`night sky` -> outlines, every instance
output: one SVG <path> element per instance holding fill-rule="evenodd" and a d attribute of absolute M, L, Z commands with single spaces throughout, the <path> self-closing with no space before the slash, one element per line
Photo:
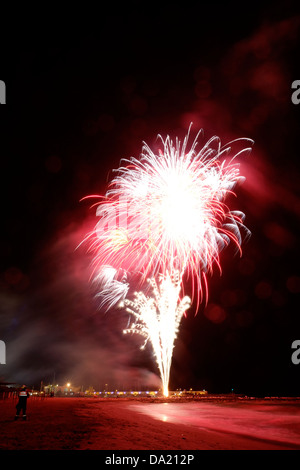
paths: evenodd
<path fill-rule="evenodd" d="M 183 139 L 191 121 L 194 134 L 203 127 L 205 140 L 217 134 L 224 143 L 241 136 L 255 140 L 252 153 L 241 160 L 241 172 L 246 178 L 231 206 L 246 213 L 246 224 L 253 236 L 243 245 L 243 257 L 234 256 L 231 247 L 221 253 L 222 277 L 217 270 L 209 280 L 209 302 L 183 319 L 174 350 L 170 388 L 206 389 L 213 393 L 235 392 L 250 395 L 300 395 L 300 366 L 292 363 L 292 341 L 300 339 L 300 285 L 299 252 L 300 177 L 299 150 L 300 105 L 293 105 L 291 83 L 299 78 L 300 19 L 295 2 L 286 1 L 234 7 L 229 4 L 206 6 L 200 2 L 190 5 L 178 3 L 171 7 L 136 4 L 87 11 L 75 20 L 71 12 L 63 18 L 61 12 L 40 12 L 39 20 L 28 11 L 15 16 L 8 12 L 5 28 L 1 31 L 1 79 L 6 82 L 7 104 L 0 109 L 1 198 L 0 265 L 0 339 L 6 343 L 6 364 L 0 365 L 0 380 L 38 386 L 41 381 L 98 388 L 158 387 L 159 379 L 150 347 L 140 352 L 141 338 L 122 335 L 128 318 L 122 311 L 100 312 L 90 280 L 92 259 L 84 246 L 76 247 L 97 221 L 89 201 L 79 201 L 88 194 L 104 194 L 113 168 L 119 167 L 120 158 L 139 157 L 144 140 L 152 147 L 158 134 Z"/>

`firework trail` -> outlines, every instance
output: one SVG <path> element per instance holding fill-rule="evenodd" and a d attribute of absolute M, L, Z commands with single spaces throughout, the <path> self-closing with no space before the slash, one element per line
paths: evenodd
<path fill-rule="evenodd" d="M 168 135 L 165 140 L 159 136 L 162 147 L 156 154 L 144 143 L 140 159 L 123 160 L 105 195 L 97 206 L 96 214 L 100 218 L 93 232 L 89 234 L 90 248 L 94 253 L 94 276 L 101 308 L 108 310 L 115 305 L 123 306 L 130 315 L 130 323 L 123 333 L 136 333 L 146 338 L 142 348 L 150 340 L 161 376 L 164 395 L 168 395 L 169 376 L 174 343 L 182 317 L 191 305 L 193 299 L 197 298 L 198 306 L 203 297 L 203 291 L 207 296 L 207 274 L 212 272 L 214 264 L 221 270 L 219 258 L 220 251 L 232 241 L 241 252 L 242 230 L 246 236 L 250 233 L 243 224 L 244 214 L 239 211 L 230 211 L 225 202 L 228 195 L 232 194 L 236 184 L 244 179 L 240 174 L 237 158 L 252 149 L 246 145 L 232 156 L 232 146 L 239 142 L 253 144 L 251 139 L 238 139 L 222 147 L 219 137 L 213 137 L 198 151 L 197 146 L 201 130 L 188 150 L 189 131 L 181 144 L 177 137 L 174 144 Z M 183 295 L 183 274 L 194 280 L 191 297 Z M 130 288 L 138 284 L 139 290 L 132 294 Z"/>

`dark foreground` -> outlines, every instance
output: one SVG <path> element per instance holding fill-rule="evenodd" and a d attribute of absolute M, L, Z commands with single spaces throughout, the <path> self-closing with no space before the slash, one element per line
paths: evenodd
<path fill-rule="evenodd" d="M 69 398 L 31 398 L 28 404 L 27 413 L 28 417 L 27 421 L 14 421 L 16 401 L 7 399 L 0 401 L 0 450 L 6 450 L 173 450 L 269 450 L 300 449 L 300 400 L 275 400 L 197 401 L 155 402 L 119 399 Z"/>

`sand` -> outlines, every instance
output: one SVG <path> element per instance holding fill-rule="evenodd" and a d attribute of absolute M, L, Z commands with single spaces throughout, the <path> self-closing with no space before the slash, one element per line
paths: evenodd
<path fill-rule="evenodd" d="M 0 450 L 7 450 L 275 450 L 300 449 L 300 402 L 283 401 L 269 402 L 254 401 L 214 402 L 197 401 L 164 403 L 160 401 L 125 399 L 108 399 L 67 397 L 32 398 L 28 399 L 27 420 L 14 421 L 16 400 L 8 399 L 0 401 Z"/>

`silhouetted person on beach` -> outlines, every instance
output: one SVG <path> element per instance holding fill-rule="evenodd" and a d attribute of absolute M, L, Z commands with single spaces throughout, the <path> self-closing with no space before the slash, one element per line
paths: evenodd
<path fill-rule="evenodd" d="M 19 392 L 19 400 L 16 406 L 16 414 L 15 419 L 16 421 L 19 417 L 21 411 L 22 409 L 22 416 L 23 420 L 26 420 L 26 414 L 27 400 L 29 396 L 29 392 L 27 390 L 25 385 L 24 384 Z"/>

